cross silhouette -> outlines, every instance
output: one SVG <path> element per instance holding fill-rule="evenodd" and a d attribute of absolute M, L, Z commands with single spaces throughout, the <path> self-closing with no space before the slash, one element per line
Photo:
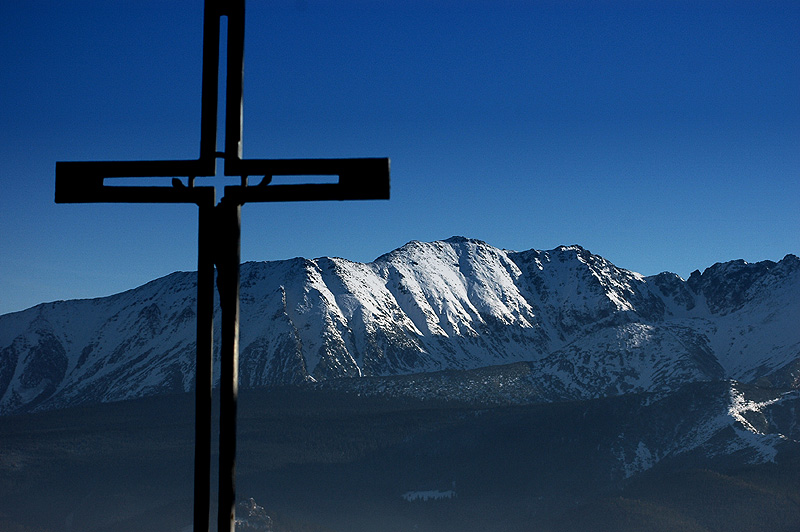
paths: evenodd
<path fill-rule="evenodd" d="M 389 158 L 325 159 L 242 159 L 242 107 L 243 93 L 245 0 L 205 0 L 204 10 L 200 153 L 197 160 L 56 162 L 55 203 L 195 203 L 199 206 L 195 453 L 194 532 L 207 532 L 209 525 L 213 340 L 213 310 L 215 266 L 221 307 L 219 491 L 218 532 L 233 532 L 235 519 L 235 478 L 236 418 L 238 387 L 239 291 L 241 205 L 253 202 L 389 199 Z M 220 38 L 222 17 L 227 17 L 227 55 L 224 150 L 217 150 L 217 114 L 219 103 Z M 195 178 L 215 176 L 217 159 L 223 159 L 224 176 L 239 176 L 241 184 L 226 186 L 218 204 L 214 186 L 195 186 Z M 106 183 L 106 179 L 172 177 L 172 186 L 114 186 Z M 339 176 L 336 183 L 271 184 L 273 176 L 313 176 Z M 259 184 L 249 185 L 250 176 L 261 178 Z"/>

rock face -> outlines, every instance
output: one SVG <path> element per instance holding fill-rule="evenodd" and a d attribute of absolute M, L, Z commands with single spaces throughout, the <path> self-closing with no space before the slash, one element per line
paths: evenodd
<path fill-rule="evenodd" d="M 578 246 L 564 246 L 548 251 L 507 252 L 476 240 L 457 237 L 433 243 L 412 242 L 365 265 L 337 258 L 302 259 L 244 264 L 241 269 L 240 385 L 246 387 L 299 384 L 360 377 L 361 385 L 380 382 L 372 377 L 417 375 L 422 383 L 431 372 L 506 367 L 511 374 L 525 373 L 516 397 L 545 401 L 593 398 L 639 392 L 667 393 L 687 383 L 733 380 L 763 386 L 799 388 L 800 380 L 800 259 L 790 254 L 778 263 L 736 261 L 715 265 L 684 280 L 667 272 L 649 278 L 620 268 Z M 12 414 L 185 391 L 194 387 L 196 274 L 174 273 L 135 289 L 106 298 L 48 303 L 0 317 L 0 414 Z"/>

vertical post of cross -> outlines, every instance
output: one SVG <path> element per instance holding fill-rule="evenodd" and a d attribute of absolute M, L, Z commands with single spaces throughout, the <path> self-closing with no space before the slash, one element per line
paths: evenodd
<path fill-rule="evenodd" d="M 199 206 L 198 235 L 197 314 L 196 364 L 195 388 L 195 445 L 194 468 L 194 532 L 209 532 L 209 503 L 211 468 L 211 459 L 213 367 L 213 339 L 215 256 L 214 219 L 215 207 L 213 203 Z"/>
<path fill-rule="evenodd" d="M 218 532 L 234 532 L 235 518 L 236 492 L 235 488 L 238 382 L 239 322 L 240 307 L 239 290 L 240 239 L 241 231 L 241 204 L 222 200 L 216 208 L 216 227 L 218 247 L 216 251 L 217 281 L 222 317 L 220 359 L 220 412 L 219 457 Z"/>
<path fill-rule="evenodd" d="M 204 6 L 201 96 L 200 160 L 215 165 L 217 145 L 217 119 L 219 92 L 219 67 L 221 19 L 220 10 L 217 0 L 205 0 Z"/>
<path fill-rule="evenodd" d="M 214 323 L 214 286 L 216 255 L 216 198 L 209 204 L 200 204 L 198 216 L 197 336 L 196 345 L 194 490 L 193 517 L 193 532 L 209 532 L 211 480 L 211 447 L 212 431 Z M 215 174 L 216 161 L 219 96 L 219 69 L 221 18 L 219 0 L 204 0 L 203 27 L 201 99 L 200 159 Z"/>
<path fill-rule="evenodd" d="M 240 290 L 239 277 L 241 227 L 241 203 L 224 198 L 216 208 L 216 222 L 219 233 L 217 255 L 217 280 L 222 315 L 220 361 L 220 414 L 219 461 L 218 532 L 235 532 L 236 482 L 236 449 L 237 421 Z M 244 0 L 229 0 L 224 2 L 224 14 L 227 18 L 227 37 L 224 169 L 225 175 L 237 175 L 238 163 L 242 155 L 242 133 L 245 5 Z M 246 186 L 247 176 L 242 176 L 242 186 Z"/>
<path fill-rule="evenodd" d="M 228 21 L 227 32 L 227 51 L 225 129 L 225 175 L 240 175 L 237 164 L 242 156 L 243 98 L 244 58 L 245 0 L 228 0 L 225 4 Z"/>

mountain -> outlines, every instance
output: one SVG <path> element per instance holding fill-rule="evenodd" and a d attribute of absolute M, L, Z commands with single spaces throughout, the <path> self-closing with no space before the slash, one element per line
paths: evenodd
<path fill-rule="evenodd" d="M 780 261 L 718 263 L 684 280 L 671 272 L 647 277 L 620 268 L 578 246 L 518 252 L 498 249 L 479 241 L 456 237 L 436 243 L 412 242 L 365 265 L 333 257 L 243 264 L 241 271 L 240 411 L 237 485 L 248 525 L 275 530 L 532 530 L 551 532 L 582 530 L 792 531 L 800 528 L 800 328 L 800 259 L 790 254 Z M 0 528 L 12 530 L 189 530 L 191 510 L 196 275 L 178 272 L 109 298 L 48 303 L 0 317 Z"/>
<path fill-rule="evenodd" d="M 337 258 L 299 259 L 244 264 L 241 269 L 240 381 L 242 388 L 320 382 L 342 378 L 424 374 L 448 370 L 467 370 L 526 362 L 529 374 L 523 395 L 540 400 L 584 399 L 639 392 L 666 392 L 686 382 L 733 380 L 797 389 L 800 377 L 800 259 L 790 254 L 779 262 L 727 262 L 692 274 L 687 281 L 670 272 L 647 277 L 620 268 L 578 246 L 564 246 L 548 251 L 515 252 L 498 249 L 480 241 L 456 237 L 435 243 L 412 242 L 365 265 Z M 0 413 L 12 414 L 191 390 L 194 376 L 196 274 L 180 271 L 132 290 L 106 298 L 48 303 L 0 317 Z"/>

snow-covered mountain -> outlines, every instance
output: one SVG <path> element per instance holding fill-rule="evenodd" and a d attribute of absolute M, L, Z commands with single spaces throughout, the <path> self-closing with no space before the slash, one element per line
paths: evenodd
<path fill-rule="evenodd" d="M 499 367 L 500 384 L 525 367 L 515 397 L 531 400 L 585 399 L 636 392 L 666 393 L 688 382 L 732 380 L 781 388 L 800 387 L 800 258 L 790 254 L 778 263 L 734 261 L 715 265 L 684 280 L 670 272 L 647 277 L 620 268 L 578 246 L 516 252 L 498 249 L 480 241 L 456 237 L 432 243 L 412 242 L 365 265 L 338 258 L 302 259 L 242 264 L 241 272 L 240 384 L 243 388 L 329 381 L 340 378 L 419 375 L 422 383 L 430 372 Z M 0 413 L 10 414 L 183 391 L 193 388 L 194 369 L 196 273 L 174 273 L 132 290 L 105 298 L 48 303 L 0 317 Z"/>

